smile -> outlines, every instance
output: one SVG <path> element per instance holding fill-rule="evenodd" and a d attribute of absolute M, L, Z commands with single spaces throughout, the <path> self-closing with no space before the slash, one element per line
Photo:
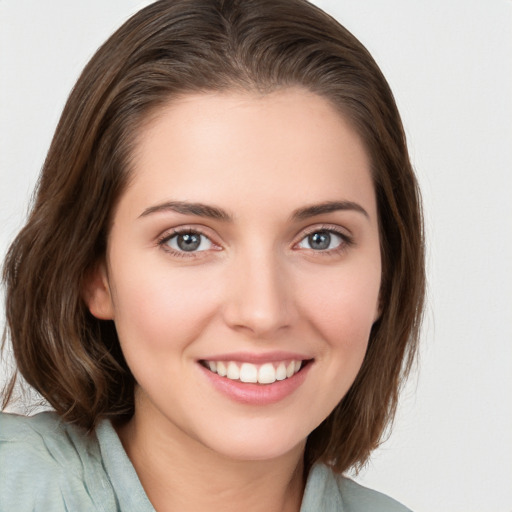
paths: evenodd
<path fill-rule="evenodd" d="M 242 363 L 233 361 L 209 361 L 205 360 L 200 363 L 212 372 L 222 377 L 235 381 L 246 383 L 271 384 L 277 381 L 283 381 L 293 376 L 300 371 L 306 361 L 298 360 L 290 360 L 284 361 L 268 362 L 261 364 L 256 364 L 245 362 Z"/>

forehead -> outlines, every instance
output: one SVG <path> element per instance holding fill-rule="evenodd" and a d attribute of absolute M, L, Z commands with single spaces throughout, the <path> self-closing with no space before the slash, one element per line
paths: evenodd
<path fill-rule="evenodd" d="M 141 128 L 136 141 L 132 163 L 133 175 L 125 195 L 138 209 L 149 203 L 173 199 L 213 203 L 220 202 L 227 208 L 256 203 L 294 209 L 304 204 L 340 199 L 363 202 L 369 210 L 375 209 L 373 186 L 368 155 L 358 134 L 342 116 L 325 98 L 301 89 L 284 89 L 264 95 L 242 92 L 211 93 L 188 95 L 172 101 L 155 111 Z"/>

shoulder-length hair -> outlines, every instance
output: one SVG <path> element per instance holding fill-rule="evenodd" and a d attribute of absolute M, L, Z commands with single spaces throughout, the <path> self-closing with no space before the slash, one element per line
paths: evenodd
<path fill-rule="evenodd" d="M 89 312 L 83 298 L 83 281 L 104 255 L 113 210 L 129 179 L 133 146 L 149 115 L 174 97 L 194 92 L 241 90 L 264 92 L 299 86 L 326 98 L 356 130 L 369 153 L 379 215 L 383 274 L 380 294 L 381 316 L 373 326 L 365 359 L 352 387 L 330 415 L 307 439 L 306 462 L 324 461 L 339 473 L 365 462 L 395 413 L 400 385 L 412 366 L 416 350 L 424 296 L 424 255 L 421 206 L 417 184 L 408 155 L 403 127 L 391 92 L 385 78 L 364 46 L 334 19 L 305 0 L 160 0 L 137 13 L 112 35 L 88 63 L 70 95 L 57 128 L 43 167 L 29 219 L 11 246 L 5 262 L 7 333 L 11 340 L 18 368 L 26 381 L 44 397 L 65 420 L 92 429 L 101 417 L 125 418 L 134 413 L 134 380 L 123 358 L 113 322 L 97 320 Z M 6 392 L 4 403 L 8 401 L 13 388 Z"/>

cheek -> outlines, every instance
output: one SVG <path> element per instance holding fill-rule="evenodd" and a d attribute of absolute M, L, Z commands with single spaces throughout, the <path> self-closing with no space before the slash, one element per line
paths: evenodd
<path fill-rule="evenodd" d="M 378 313 L 379 292 L 380 286 L 380 266 L 373 267 L 365 267 L 364 272 L 353 269 L 346 271 L 332 272 L 329 279 L 317 279 L 313 281 L 315 284 L 314 293 L 302 294 L 302 300 L 303 308 L 309 310 L 311 320 L 324 339 L 333 347 L 346 351 L 348 356 L 352 350 L 358 353 L 365 351 L 371 329 Z"/>
<path fill-rule="evenodd" d="M 148 268 L 138 270 L 126 275 L 133 275 L 132 280 L 116 280 L 117 285 L 114 291 L 114 312 L 117 331 L 124 349 L 135 344 L 139 347 L 151 347 L 152 350 L 165 349 L 172 347 L 185 346 L 198 336 L 215 313 L 218 300 L 216 289 L 213 285 L 213 279 L 206 279 L 202 272 L 191 269 L 170 269 L 165 265 L 153 265 Z M 120 268 L 117 273 L 122 274 L 124 269 Z"/>
<path fill-rule="evenodd" d="M 310 275 L 306 289 L 310 293 L 300 292 L 301 318 L 309 320 L 305 325 L 305 334 L 318 341 L 317 365 L 313 367 L 311 376 L 315 384 L 305 402 L 310 403 L 311 431 L 327 417 L 346 394 L 356 378 L 365 357 L 370 333 L 377 313 L 380 282 L 380 266 L 367 265 L 363 268 L 348 266 L 326 270 Z"/>

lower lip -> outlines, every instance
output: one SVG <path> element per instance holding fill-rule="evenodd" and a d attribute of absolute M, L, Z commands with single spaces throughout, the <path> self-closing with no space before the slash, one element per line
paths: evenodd
<path fill-rule="evenodd" d="M 200 368 L 216 390 L 231 399 L 242 404 L 255 405 L 267 405 L 276 403 L 281 401 L 296 391 L 303 383 L 313 362 L 310 362 L 300 370 L 300 371 L 289 378 L 269 384 L 262 384 L 246 383 L 236 380 L 232 380 L 212 372 L 199 364 Z"/>

